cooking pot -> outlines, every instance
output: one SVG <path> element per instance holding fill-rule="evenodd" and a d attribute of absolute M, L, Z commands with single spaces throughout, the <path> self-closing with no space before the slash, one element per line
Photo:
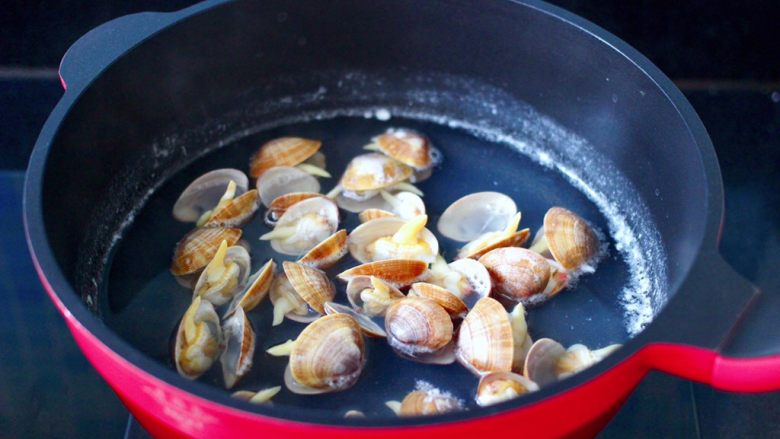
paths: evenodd
<path fill-rule="evenodd" d="M 543 2 L 499 0 L 473 2 L 461 0 L 395 1 L 229 1 L 212 0 L 172 13 L 141 13 L 118 18 L 87 33 L 68 50 L 59 69 L 65 93 L 43 127 L 30 161 L 25 187 L 24 216 L 28 244 L 40 279 L 86 356 L 136 418 L 153 435 L 227 436 L 316 434 L 320 437 L 357 437 L 368 434 L 389 437 L 442 437 L 520 432 L 536 436 L 592 435 L 604 426 L 648 371 L 655 369 L 731 391 L 768 391 L 780 388 L 780 345 L 772 318 L 780 307 L 778 296 L 760 292 L 734 272 L 717 252 L 723 213 L 723 187 L 715 153 L 703 125 L 679 90 L 648 60 L 614 36 L 580 18 Z M 621 177 L 594 178 L 594 187 L 627 213 L 637 205 L 628 227 L 650 224 L 662 256 L 652 284 L 659 289 L 652 305 L 653 319 L 612 355 L 579 374 L 524 397 L 488 408 L 426 418 L 347 419 L 283 407 L 250 406 L 215 387 L 181 378 L 169 367 L 147 356 L 104 323 L 100 306 L 107 257 L 136 212 L 171 176 L 201 155 L 229 144 L 259 120 L 295 121 L 296 114 L 318 114 L 314 119 L 360 115 L 357 109 L 386 105 L 413 118 L 428 109 L 456 114 L 478 126 L 542 114 L 530 131 L 544 147 L 587 175 L 606 166 Z M 576 134 L 578 149 L 555 150 L 562 139 L 546 128 L 553 122 Z M 408 90 L 441 90 L 445 103 L 431 95 Z"/>

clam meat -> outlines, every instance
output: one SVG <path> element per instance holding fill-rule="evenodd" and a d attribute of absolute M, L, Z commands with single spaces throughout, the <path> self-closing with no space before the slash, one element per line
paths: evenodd
<path fill-rule="evenodd" d="M 421 215 L 408 221 L 398 218 L 382 218 L 370 221 L 360 225 L 349 235 L 348 246 L 351 255 L 358 261 L 363 263 L 389 259 L 418 259 L 428 263 L 433 262 L 438 252 L 438 242 L 433 234 L 424 226 L 427 222 L 427 215 Z"/>
<path fill-rule="evenodd" d="M 592 351 L 585 346 L 580 344 L 572 345 L 569 349 L 565 349 L 560 343 L 548 338 L 543 338 L 538 340 L 533 344 L 526 357 L 524 375 L 542 387 L 569 376 L 595 364 L 616 350 L 621 345 L 615 344 Z"/>
<path fill-rule="evenodd" d="M 238 290 L 246 283 L 251 265 L 249 253 L 241 246 L 232 246 L 228 248 L 227 241 L 223 240 L 213 258 L 201 273 L 194 290 L 194 294 L 218 306 L 230 301 Z"/>
<path fill-rule="evenodd" d="M 279 253 L 287 255 L 300 255 L 307 252 L 332 235 L 337 230 L 339 219 L 337 206 L 330 199 L 319 197 L 302 200 L 291 207 L 280 217 L 274 230 L 261 236 L 260 240 L 270 240 L 272 248 Z"/>
<path fill-rule="evenodd" d="M 173 213 L 174 218 L 182 222 L 196 223 L 206 212 L 214 209 L 227 190 L 231 180 L 235 186 L 234 193 L 240 195 L 246 192 L 248 188 L 248 179 L 242 171 L 236 169 L 226 168 L 211 171 L 195 179 L 182 193 L 174 204 Z"/>
<path fill-rule="evenodd" d="M 194 284 L 200 271 L 213 259 L 223 240 L 227 242 L 228 247 L 235 245 L 239 240 L 242 234 L 241 229 L 233 228 L 197 228 L 189 233 L 176 245 L 170 271 L 177 279 L 181 283 L 191 288 Z"/>
<path fill-rule="evenodd" d="M 492 283 L 489 272 L 482 264 L 473 259 L 460 259 L 447 264 L 444 258 L 439 255 L 430 267 L 427 282 L 444 288 L 456 295 L 470 308 L 480 299 L 489 295 L 492 288 Z"/>
<path fill-rule="evenodd" d="M 354 310 L 368 316 L 384 316 L 387 309 L 392 303 L 405 297 L 403 293 L 395 287 L 387 283 L 378 277 L 374 276 L 358 276 L 353 278 L 348 282 L 346 291 L 347 297 Z"/>
<path fill-rule="evenodd" d="M 283 266 L 284 274 L 277 277 L 271 289 L 271 300 L 274 306 L 272 326 L 276 326 L 282 322 L 283 316 L 298 322 L 309 322 L 316 319 L 320 315 L 324 314 L 324 302 L 332 301 L 335 295 L 335 287 L 324 272 L 318 269 L 294 262 L 284 261 Z"/>
<path fill-rule="evenodd" d="M 182 318 L 177 331 L 174 350 L 174 359 L 177 371 L 184 377 L 190 379 L 196 379 L 210 368 L 219 355 L 222 337 L 219 319 L 211 303 L 196 296 Z"/>

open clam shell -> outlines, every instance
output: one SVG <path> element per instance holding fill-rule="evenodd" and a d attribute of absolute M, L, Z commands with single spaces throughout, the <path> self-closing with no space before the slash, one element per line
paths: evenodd
<path fill-rule="evenodd" d="M 402 259 L 392 259 L 366 263 L 347 270 L 337 275 L 340 280 L 348 282 L 355 277 L 360 276 L 374 276 L 397 288 L 403 288 L 410 285 L 415 282 L 425 280 L 427 273 L 428 264 L 422 260 Z"/>
<path fill-rule="evenodd" d="M 359 193 L 345 191 L 341 191 L 335 196 L 334 200 L 339 207 L 351 213 L 359 213 L 369 209 L 387 209 L 386 203 L 379 194 L 379 191 L 367 191 Z"/>
<path fill-rule="evenodd" d="M 228 246 L 234 246 L 239 240 L 242 233 L 241 229 L 231 228 L 199 228 L 190 232 L 178 243 L 174 253 L 171 268 L 172 275 L 179 276 L 189 275 L 200 271 L 212 260 L 218 249 L 222 241 L 225 240 Z"/>
<path fill-rule="evenodd" d="M 311 175 L 299 169 L 291 167 L 282 166 L 268 169 L 262 176 L 257 179 L 256 186 L 259 193 L 260 199 L 266 207 L 270 207 L 272 202 L 282 196 L 295 193 L 318 193 L 320 190 L 320 185 L 317 179 Z"/>
<path fill-rule="evenodd" d="M 411 285 L 409 296 L 423 297 L 434 301 L 447 311 L 451 318 L 456 319 L 464 318 L 468 310 L 466 305 L 457 295 L 442 287 L 432 284 L 423 282 L 419 282 Z"/>
<path fill-rule="evenodd" d="M 276 223 L 288 208 L 297 203 L 306 199 L 323 196 L 322 194 L 315 192 L 291 192 L 277 197 L 271 202 L 265 215 L 264 220 L 267 225 L 271 227 L 275 227 Z"/>
<path fill-rule="evenodd" d="M 563 357 L 566 352 L 565 348 L 559 343 L 549 338 L 541 338 L 533 344 L 526 357 L 524 368 L 524 375 L 542 387 L 552 383 L 558 380 L 557 364 L 559 359 Z"/>
<path fill-rule="evenodd" d="M 493 280 L 493 289 L 497 294 L 510 301 L 519 302 L 529 305 L 540 303 L 550 296 L 544 293 L 551 279 L 552 270 L 549 262 L 538 254 L 527 249 L 515 247 L 508 247 L 493 250 L 482 256 L 479 260 L 487 269 Z"/>
<path fill-rule="evenodd" d="M 272 326 L 276 326 L 282 323 L 284 318 L 303 323 L 308 323 L 317 319 L 320 315 L 317 311 L 311 308 L 300 296 L 292 286 L 284 272 L 276 275 L 272 283 L 269 295 L 270 300 L 274 308 Z"/>
<path fill-rule="evenodd" d="M 462 242 L 468 242 L 476 239 L 485 233 L 503 230 L 517 212 L 517 207 L 513 200 L 506 195 L 496 192 L 480 192 L 467 195 L 455 201 L 440 216 L 437 227 L 441 234 L 451 239 Z"/>
<path fill-rule="evenodd" d="M 257 189 L 252 189 L 234 198 L 226 203 L 219 209 L 214 211 L 209 219 L 203 226 L 206 227 L 240 227 L 249 222 L 257 211 L 259 207 L 258 201 L 259 197 Z"/>
<path fill-rule="evenodd" d="M 435 260 L 439 248 L 437 239 L 430 230 L 424 228 L 424 222 L 417 225 L 420 221 L 413 219 L 408 221 L 398 218 L 380 218 L 360 225 L 349 235 L 348 246 L 350 254 L 357 260 L 363 263 L 388 259 L 417 259 L 430 263 Z M 405 226 L 416 227 L 419 231 L 408 233 L 402 230 Z M 427 221 L 427 216 L 421 216 L 422 221 Z"/>
<path fill-rule="evenodd" d="M 431 148 L 430 143 L 426 137 L 419 133 L 410 129 L 400 128 L 393 129 L 391 128 L 384 133 L 373 138 L 371 144 L 367 146 L 367 149 L 375 149 L 400 162 L 417 170 L 423 170 L 431 168 L 434 164 L 434 158 L 431 153 Z"/>
<path fill-rule="evenodd" d="M 260 269 L 249 278 L 246 285 L 240 293 L 235 295 L 228 308 L 225 313 L 224 318 L 228 317 L 240 306 L 245 312 L 249 312 L 259 304 L 268 293 L 272 284 L 276 265 L 273 259 L 269 259 Z"/>
<path fill-rule="evenodd" d="M 324 314 L 324 303 L 333 300 L 336 292 L 334 286 L 325 273 L 318 269 L 301 264 L 287 261 L 283 262 L 283 269 L 287 278 L 292 286 L 301 298 L 314 310 L 321 314 Z"/>
<path fill-rule="evenodd" d="M 347 283 L 346 293 L 349 301 L 353 308 L 358 312 L 368 316 L 384 316 L 387 309 L 392 303 L 405 297 L 406 296 L 393 286 L 374 276 L 356 276 Z"/>
<path fill-rule="evenodd" d="M 469 309 L 480 299 L 484 297 L 488 297 L 492 288 L 492 281 L 488 270 L 480 263 L 473 259 L 463 259 L 451 262 L 447 266 L 453 271 L 459 273 L 466 282 L 466 288 L 459 284 L 457 289 L 453 290 L 444 285 L 450 291 L 457 292 Z"/>
<path fill-rule="evenodd" d="M 371 209 L 366 209 L 359 213 L 358 217 L 361 223 L 365 223 L 372 220 L 376 219 L 385 218 L 393 218 L 397 216 L 393 213 L 379 208 L 369 208 Z"/>
<path fill-rule="evenodd" d="M 232 299 L 235 293 L 245 285 L 251 268 L 250 255 L 243 246 L 235 246 L 227 247 L 227 241 L 223 240 L 217 252 L 201 274 L 194 288 L 194 295 L 202 297 L 217 306 L 223 305 Z"/>
<path fill-rule="evenodd" d="M 510 234 L 496 237 L 495 239 L 488 239 L 471 246 L 467 244 L 458 252 L 458 258 L 465 258 L 478 259 L 485 254 L 497 248 L 514 247 L 520 247 L 527 242 L 530 235 L 530 229 L 526 228 Z"/>
<path fill-rule="evenodd" d="M 425 206 L 421 197 L 414 193 L 405 191 L 394 193 L 386 191 L 380 191 L 380 195 L 387 204 L 387 209 L 399 217 L 408 220 L 426 214 Z"/>
<path fill-rule="evenodd" d="M 354 318 L 361 328 L 364 334 L 371 337 L 379 338 L 383 338 L 387 335 L 381 324 L 370 317 L 355 310 L 347 306 L 333 302 L 325 302 L 324 307 L 326 315 L 337 314 L 339 313 L 346 314 Z"/>
<path fill-rule="evenodd" d="M 319 318 L 304 329 L 294 343 L 290 356 L 290 361 L 285 374 L 285 383 L 289 390 L 295 393 L 310 394 L 344 390 L 355 384 L 361 373 L 366 362 L 364 343 L 360 328 L 356 320 L 347 314 L 337 313 Z"/>
<path fill-rule="evenodd" d="M 576 214 L 566 209 L 559 207 L 553 207 L 545 214 L 543 230 L 541 237 L 545 242 L 536 242 L 532 245 L 532 249 L 540 249 L 542 254 L 549 254 L 567 270 L 577 270 L 595 258 L 599 249 L 599 240 L 587 222 Z"/>
<path fill-rule="evenodd" d="M 234 313 L 224 322 L 222 329 L 225 345 L 225 347 L 220 358 L 222 368 L 225 387 L 229 389 L 233 387 L 238 380 L 249 371 L 252 365 L 255 348 L 255 333 L 242 308 L 238 307 Z"/>
<path fill-rule="evenodd" d="M 457 343 L 456 357 L 460 363 L 475 374 L 494 372 L 508 372 L 512 370 L 514 349 L 514 343 L 511 324 L 507 313 L 501 304 L 494 299 L 487 297 L 479 300 L 469 312 L 460 327 Z"/>
<path fill-rule="evenodd" d="M 482 376 L 480 379 L 475 400 L 477 404 L 483 407 L 492 405 L 514 399 L 528 393 L 539 390 L 539 386 L 529 379 L 519 374 L 508 372 L 494 372 Z"/>
<path fill-rule="evenodd" d="M 177 334 L 174 349 L 174 360 L 178 373 L 182 376 L 189 379 L 196 379 L 210 368 L 220 353 L 220 347 L 222 335 L 218 317 L 211 303 L 196 296 L 182 318 L 177 330 Z"/>
<path fill-rule="evenodd" d="M 447 311 L 432 300 L 419 297 L 407 297 L 393 303 L 387 310 L 385 316 L 385 328 L 389 345 L 400 355 L 406 358 L 425 363 L 446 364 L 451 363 L 454 359 L 452 352 L 453 323 Z"/>
<path fill-rule="evenodd" d="M 337 206 L 330 199 L 320 197 L 303 200 L 297 203 L 288 209 L 279 220 L 276 227 L 273 231 L 261 236 L 261 240 L 270 240 L 272 248 L 277 252 L 288 255 L 300 255 L 307 252 L 332 235 L 337 230 L 339 219 Z"/>
<path fill-rule="evenodd" d="M 323 270 L 331 267 L 336 264 L 339 260 L 345 256 L 347 252 L 347 231 L 343 229 L 338 231 L 323 241 L 307 252 L 304 256 L 299 259 L 299 263 L 317 268 Z"/>
<path fill-rule="evenodd" d="M 452 412 L 462 410 L 462 405 L 460 401 L 452 396 L 434 389 L 430 390 L 426 389 L 420 389 L 407 394 L 400 404 L 400 409 L 398 415 L 403 417 L 412 416 L 427 416 Z"/>
<path fill-rule="evenodd" d="M 225 192 L 230 181 L 234 181 L 236 185 L 236 194 L 240 195 L 246 192 L 248 188 L 248 178 L 242 171 L 230 168 L 224 168 L 211 171 L 197 178 L 184 190 L 175 203 L 172 211 L 175 219 L 184 222 L 197 222 L 205 212 L 214 208 L 218 203 Z"/>
<path fill-rule="evenodd" d="M 250 158 L 250 176 L 255 178 L 260 176 L 273 167 L 286 166 L 291 167 L 302 163 L 317 153 L 321 146 L 321 142 L 317 140 L 308 139 L 296 137 L 282 137 L 270 141 L 263 144 L 255 154 Z"/>
<path fill-rule="evenodd" d="M 361 192 L 377 190 L 385 188 L 406 180 L 412 175 L 412 168 L 382 154 L 372 153 L 359 155 L 351 160 L 340 181 L 340 185 L 345 191 L 354 192 Z"/>

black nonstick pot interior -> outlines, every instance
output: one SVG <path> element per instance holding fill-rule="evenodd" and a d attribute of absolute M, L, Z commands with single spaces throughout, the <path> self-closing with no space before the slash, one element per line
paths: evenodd
<path fill-rule="evenodd" d="M 226 166 L 246 169 L 248 158 L 264 140 L 287 134 L 322 139 L 330 173 L 337 177 L 370 137 L 392 126 L 412 127 L 428 135 L 445 157 L 431 179 L 421 184 L 432 227 L 446 205 L 470 191 L 495 190 L 512 195 L 523 215 L 523 226 L 538 230 L 546 209 L 558 204 L 580 213 L 603 232 L 608 252 L 594 274 L 584 276 L 573 289 L 529 312 L 530 335 L 597 347 L 626 340 L 647 325 L 686 276 L 701 243 L 706 217 L 706 182 L 699 150 L 673 102 L 638 65 L 579 27 L 529 5 L 505 1 L 354 2 L 270 1 L 228 3 L 176 24 L 127 54 L 89 85 L 64 118 L 52 146 L 44 178 L 43 207 L 49 241 L 65 276 L 111 333 L 165 367 L 170 367 L 169 339 L 191 296 L 167 272 L 174 245 L 190 228 L 170 218 L 170 209 L 181 190 L 200 173 Z M 326 411 L 337 419 L 348 409 L 360 409 L 371 415 L 390 417 L 383 401 L 402 398 L 420 378 L 469 401 L 478 381 L 459 366 L 422 366 L 398 359 L 381 340 L 369 341 L 369 364 L 357 386 L 341 394 L 311 397 L 280 393 L 271 412 L 304 419 L 313 412 Z M 250 314 L 258 337 L 257 366 L 239 387 L 255 389 L 280 384 L 285 360 L 266 357 L 263 349 L 296 336 L 303 326 L 292 322 L 270 331 L 270 305 Z M 251 244 L 254 269 L 275 254 L 256 238 L 267 230 L 259 217 L 243 232 Z M 219 366 L 201 380 L 220 386 Z M 444 252 L 451 258 L 458 244 L 442 240 Z M 341 227 L 353 228 L 357 221 L 352 215 Z M 172 373 L 164 378 L 187 386 Z M 324 191 L 336 183 L 324 180 Z"/>

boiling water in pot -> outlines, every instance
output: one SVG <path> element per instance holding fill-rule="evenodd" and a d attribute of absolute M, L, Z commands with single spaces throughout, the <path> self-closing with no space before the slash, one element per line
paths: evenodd
<path fill-rule="evenodd" d="M 175 243 L 193 227 L 173 220 L 170 209 L 183 189 L 195 178 L 210 170 L 226 167 L 247 170 L 249 157 L 266 141 L 281 136 L 297 136 L 322 140 L 331 179 L 320 179 L 323 193 L 333 188 L 349 160 L 360 153 L 370 138 L 390 127 L 407 127 L 426 134 L 444 157 L 431 178 L 417 185 L 423 192 L 429 217 L 428 228 L 436 233 L 435 225 L 444 208 L 461 196 L 478 191 L 500 191 L 512 197 L 522 214 L 521 227 L 530 227 L 533 235 L 540 227 L 546 210 L 553 206 L 563 206 L 579 214 L 604 233 L 608 251 L 593 274 L 584 275 L 577 284 L 541 306 L 530 308 L 527 319 L 531 338 L 551 337 L 566 346 L 579 342 L 593 348 L 622 342 L 647 323 L 647 305 L 627 297 L 627 288 L 640 295 L 648 292 L 635 290 L 647 274 L 636 267 L 640 243 L 626 238 L 625 224 L 616 220 L 615 211 L 594 193 L 571 184 L 576 175 L 557 172 L 544 154 L 532 158 L 495 137 L 480 135 L 460 124 L 422 117 L 404 118 L 383 110 L 367 114 L 337 117 L 289 124 L 248 134 L 194 161 L 152 194 L 113 250 L 105 289 L 108 298 L 100 301 L 100 311 L 107 325 L 144 353 L 174 369 L 170 342 L 179 320 L 191 301 L 191 291 L 179 285 L 168 271 Z M 422 380 L 461 399 L 467 407 L 476 408 L 473 398 L 479 380 L 458 363 L 445 366 L 415 363 L 398 357 L 383 339 L 366 338 L 366 365 L 356 385 L 346 391 L 310 396 L 296 395 L 284 389 L 272 399 L 275 406 L 295 406 L 341 414 L 355 408 L 370 416 L 393 416 L 384 401 L 400 400 Z M 248 314 L 258 338 L 252 370 L 229 392 L 240 389 L 256 390 L 283 384 L 283 374 L 288 357 L 272 357 L 264 351 L 274 345 L 296 337 L 306 325 L 288 320 L 276 327 L 271 327 L 272 307 L 268 299 Z M 276 253 L 259 236 L 270 230 L 262 221 L 262 210 L 244 230 L 243 238 L 251 244 L 252 273 L 272 257 L 281 266 L 281 261 L 297 259 Z M 441 251 L 449 261 L 462 245 L 438 235 Z M 222 388 L 220 365 L 216 363 L 200 380 Z M 330 277 L 357 264 L 349 255 L 327 272 Z M 343 211 L 340 227 L 352 230 L 358 223 L 357 215 Z M 335 280 L 338 292 L 335 301 L 346 303 L 345 284 Z"/>

